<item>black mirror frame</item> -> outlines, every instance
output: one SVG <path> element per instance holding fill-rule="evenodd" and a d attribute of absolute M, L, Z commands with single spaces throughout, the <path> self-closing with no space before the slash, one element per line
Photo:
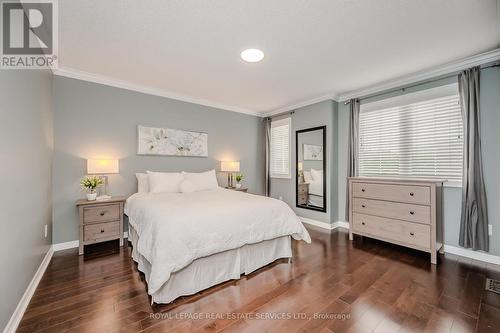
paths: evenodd
<path fill-rule="evenodd" d="M 327 199 L 326 187 L 327 179 L 327 162 L 326 164 L 327 156 L 327 151 L 326 138 L 327 130 L 326 126 L 319 126 L 311 128 L 299 130 L 296 131 L 295 140 L 296 145 L 295 154 L 295 179 L 296 189 L 295 187 L 296 195 L 296 207 L 298 208 L 305 209 L 322 212 L 327 212 L 327 205 L 326 207 Z M 299 182 L 298 171 L 298 154 L 299 134 L 302 133 L 314 131 L 318 130 L 322 130 L 323 138 L 323 170 L 324 174 L 323 185 L 323 207 L 317 207 L 313 206 L 309 207 L 303 206 L 298 204 L 298 186 Z"/>

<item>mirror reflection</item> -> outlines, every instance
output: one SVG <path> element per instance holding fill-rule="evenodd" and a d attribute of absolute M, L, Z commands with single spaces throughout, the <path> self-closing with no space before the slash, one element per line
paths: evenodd
<path fill-rule="evenodd" d="M 326 182 L 325 178 L 326 162 L 324 155 L 326 141 L 325 136 L 326 126 L 302 130 L 296 132 L 296 168 L 297 172 L 296 193 L 296 203 L 297 207 L 321 211 L 326 211 Z"/>

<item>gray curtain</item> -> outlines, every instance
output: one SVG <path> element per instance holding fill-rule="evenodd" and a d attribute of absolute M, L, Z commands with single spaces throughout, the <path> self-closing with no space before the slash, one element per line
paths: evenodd
<path fill-rule="evenodd" d="M 347 177 L 353 177 L 358 176 L 359 172 L 358 168 L 359 138 L 359 122 L 360 104 L 358 99 L 351 99 L 350 102 L 349 129 L 348 146 L 348 154 Z M 345 219 L 348 219 L 349 215 L 349 186 L 346 186 L 346 191 Z"/>
<path fill-rule="evenodd" d="M 271 193 L 270 190 L 271 186 L 270 169 L 271 158 L 270 154 L 271 148 L 271 118 L 267 118 L 264 120 L 265 124 L 265 195 L 269 197 Z"/>
<path fill-rule="evenodd" d="M 463 170 L 462 189 L 462 206 L 460 226 L 459 244 L 463 247 L 478 250 L 489 251 L 488 222 L 486 196 L 483 178 L 483 171 L 481 149 L 480 120 L 480 109 L 479 98 L 480 86 L 479 82 L 480 72 L 480 67 L 475 67 L 459 73 L 459 90 L 464 130 Z"/>

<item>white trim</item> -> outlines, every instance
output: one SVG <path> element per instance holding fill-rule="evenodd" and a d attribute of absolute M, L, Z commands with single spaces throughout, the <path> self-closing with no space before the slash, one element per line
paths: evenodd
<path fill-rule="evenodd" d="M 332 93 L 320 96 L 290 105 L 284 106 L 261 114 L 261 116 L 271 116 L 290 111 L 306 106 L 328 100 L 345 101 L 357 97 L 361 97 L 391 89 L 398 88 L 406 85 L 439 77 L 439 76 L 446 75 L 463 70 L 467 68 L 500 60 L 500 47 L 491 51 L 482 53 L 456 61 L 436 66 L 420 71 L 405 75 L 395 79 L 385 81 L 363 88 L 338 94 Z"/>
<path fill-rule="evenodd" d="M 423 81 L 463 70 L 472 67 L 500 60 L 500 47 L 491 51 L 486 52 L 456 61 L 437 66 L 410 74 L 402 76 L 396 79 L 385 81 L 374 85 L 359 89 L 343 93 L 338 95 L 338 101 L 344 101 L 352 98 L 366 96 L 387 90 L 396 88 L 417 82 Z"/>
<path fill-rule="evenodd" d="M 62 243 L 58 243 L 53 245 L 53 248 L 55 252 L 79 247 L 79 241 L 77 240 L 73 240 L 75 241 L 71 241 Z"/>
<path fill-rule="evenodd" d="M 350 225 L 349 226 L 349 222 L 343 221 L 338 221 L 334 223 L 335 228 L 340 228 L 349 229 Z"/>
<path fill-rule="evenodd" d="M 498 265 L 500 265 L 500 256 L 493 255 L 485 252 L 479 251 L 475 251 L 468 249 L 463 248 L 444 244 L 443 248 L 444 252 L 488 263 Z M 300 220 L 304 223 L 325 229 L 330 231 L 338 228 L 342 228 L 349 229 L 349 222 L 343 221 L 338 221 L 331 224 L 327 222 L 323 222 L 312 219 L 299 216 Z M 439 249 L 441 246 L 440 244 L 437 248 Z"/>
<path fill-rule="evenodd" d="M 66 242 L 53 244 L 53 248 L 54 252 L 61 251 L 74 248 L 78 248 L 79 246 L 79 240 L 73 240 L 75 241 L 70 241 Z M 124 238 L 128 238 L 128 233 L 126 230 L 123 235 Z"/>
<path fill-rule="evenodd" d="M 275 115 L 293 110 L 314 104 L 328 100 L 332 100 L 336 101 L 338 96 L 332 93 L 333 94 L 329 94 L 320 96 L 306 100 L 303 101 L 298 103 L 287 105 L 271 111 L 261 114 L 261 116 L 266 117 L 270 117 Z"/>
<path fill-rule="evenodd" d="M 17 329 L 20 322 L 26 310 L 37 287 L 46 270 L 54 252 L 53 248 L 54 247 L 50 246 L 45 256 L 39 266 L 28 286 L 18 304 L 15 310 L 6 326 L 3 331 L 3 333 L 14 333 Z"/>
<path fill-rule="evenodd" d="M 325 222 L 320 221 L 304 217 L 299 216 L 300 220 L 304 223 L 318 227 L 328 230 L 333 230 L 338 228 L 342 228 L 349 229 L 349 223 L 344 221 L 338 221 L 333 223 Z"/>
<path fill-rule="evenodd" d="M 460 181 L 446 181 L 443 183 L 443 187 L 448 188 L 462 188 L 462 182 Z"/>
<path fill-rule="evenodd" d="M 185 102 L 197 104 L 224 110 L 257 116 L 262 116 L 262 113 L 256 111 L 238 107 L 221 104 L 208 100 L 187 95 L 179 94 L 171 91 L 161 90 L 127 81 L 117 79 L 110 77 L 78 70 L 66 67 L 60 67 L 53 71 L 54 75 L 76 79 L 105 85 L 128 90 L 156 96 L 164 97 Z"/>
<path fill-rule="evenodd" d="M 474 251 L 472 250 L 445 244 L 444 247 L 444 252 L 449 253 L 464 257 L 469 258 L 480 261 L 497 265 L 500 265 L 500 256 L 493 255 L 485 252 L 479 251 Z"/>
<path fill-rule="evenodd" d="M 318 227 L 328 230 L 332 230 L 334 229 L 334 225 L 328 222 L 324 222 L 304 217 L 299 216 L 300 220 L 304 223 Z"/>

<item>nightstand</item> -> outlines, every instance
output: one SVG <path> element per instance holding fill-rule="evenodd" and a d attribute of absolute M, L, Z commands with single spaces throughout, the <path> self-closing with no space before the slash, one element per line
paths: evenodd
<path fill-rule="evenodd" d="M 226 187 L 226 189 L 237 191 L 246 192 L 248 192 L 248 188 L 240 187 L 242 188 L 232 188 Z"/>
<path fill-rule="evenodd" d="M 307 205 L 308 203 L 309 183 L 307 183 L 303 182 L 305 183 L 300 183 L 299 182 L 297 192 L 298 190 L 297 197 L 297 204 L 300 205 Z"/>
<path fill-rule="evenodd" d="M 123 247 L 123 211 L 126 198 L 122 196 L 117 196 L 105 201 L 89 201 L 85 199 L 78 200 L 76 203 L 79 211 L 79 255 L 84 254 L 84 246 L 111 240 L 118 239 Z"/>

